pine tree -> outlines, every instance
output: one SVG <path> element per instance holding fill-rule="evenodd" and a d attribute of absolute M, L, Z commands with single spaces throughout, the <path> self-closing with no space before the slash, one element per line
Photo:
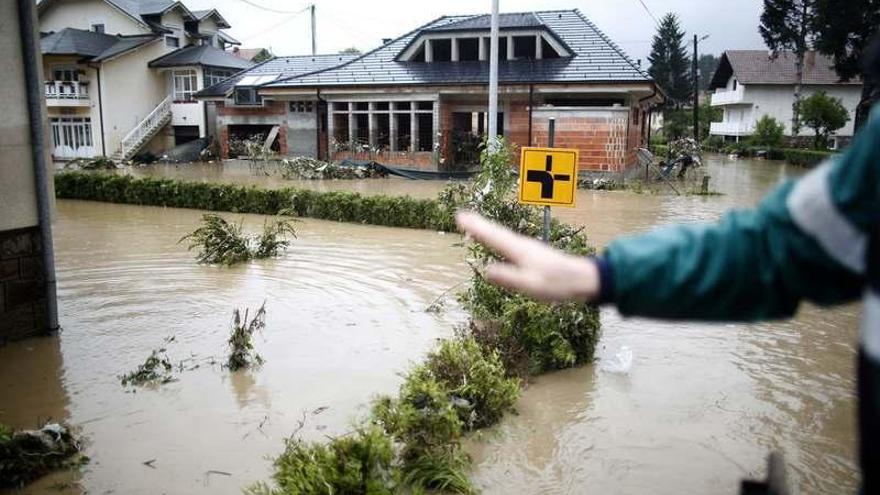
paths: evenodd
<path fill-rule="evenodd" d="M 678 108 L 689 103 L 692 97 L 691 63 L 684 45 L 684 38 L 685 34 L 681 29 L 677 16 L 670 13 L 663 17 L 652 42 L 652 51 L 648 58 L 651 66 L 648 72 L 657 84 L 663 89 L 667 97 L 667 104 Z"/>
<path fill-rule="evenodd" d="M 821 52 L 833 58 L 835 70 L 842 81 L 846 81 L 863 76 L 863 87 L 861 100 L 856 110 L 855 125 L 857 130 L 865 122 L 872 105 L 880 100 L 880 81 L 877 76 L 864 74 L 860 64 L 870 45 L 872 38 L 880 40 L 878 33 L 880 26 L 880 0 L 816 0 L 816 14 L 814 18 L 814 29 L 816 33 L 816 48 Z"/>
<path fill-rule="evenodd" d="M 796 63 L 796 81 L 794 89 L 794 96 L 792 124 L 792 135 L 797 136 L 800 131 L 799 107 L 801 96 L 801 89 L 803 82 L 803 69 L 806 52 L 810 50 L 814 35 L 815 0 L 764 0 L 764 9 L 760 19 L 759 31 L 767 45 L 775 55 L 784 50 L 790 50 L 794 52 Z"/>
<path fill-rule="evenodd" d="M 716 69 L 717 69 L 720 59 L 712 54 L 704 54 L 699 56 L 698 63 L 700 77 L 699 80 L 699 87 L 700 91 L 708 91 L 710 83 Z"/>

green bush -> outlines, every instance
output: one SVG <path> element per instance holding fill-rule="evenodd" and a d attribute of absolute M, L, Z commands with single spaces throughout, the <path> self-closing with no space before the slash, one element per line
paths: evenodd
<path fill-rule="evenodd" d="M 489 426 L 500 420 L 503 414 L 511 410 L 519 396 L 520 384 L 518 379 L 506 377 L 507 372 L 497 352 L 484 349 L 473 337 L 450 340 L 443 340 L 437 349 L 428 355 L 424 364 L 414 370 L 411 376 L 413 380 L 421 380 L 434 379 L 443 386 L 456 404 L 459 417 L 467 430 Z"/>
<path fill-rule="evenodd" d="M 833 152 L 818 151 L 814 150 L 790 149 L 783 150 L 784 158 L 789 164 L 806 167 L 812 167 L 817 165 L 834 155 Z"/>
<path fill-rule="evenodd" d="M 784 126 L 770 115 L 763 115 L 756 124 L 755 130 L 750 139 L 751 143 L 758 146 L 765 146 L 773 148 L 778 147 L 782 144 L 784 136 Z"/>
<path fill-rule="evenodd" d="M 662 158 L 666 159 L 669 153 L 669 149 L 667 145 L 655 144 L 649 145 L 649 150 L 658 158 Z"/>
<path fill-rule="evenodd" d="M 395 455 L 392 441 L 379 427 L 361 427 L 352 435 L 332 439 L 329 444 L 307 443 L 295 438 L 285 440 L 285 450 L 274 462 L 275 470 L 273 478 L 278 488 L 273 489 L 261 484 L 247 490 L 253 495 L 288 494 L 313 495 L 340 494 L 389 495 L 396 493 L 400 475 L 395 463 Z"/>
<path fill-rule="evenodd" d="M 74 199 L 231 212 L 276 215 L 284 211 L 297 216 L 354 223 L 451 231 L 455 230 L 452 212 L 438 201 L 429 199 L 415 199 L 410 197 L 366 196 L 349 192 L 320 192 L 287 188 L 281 189 L 262 189 L 229 184 L 218 184 L 187 182 L 164 178 L 137 178 L 127 175 L 65 171 L 55 175 L 56 197 L 64 199 Z"/>

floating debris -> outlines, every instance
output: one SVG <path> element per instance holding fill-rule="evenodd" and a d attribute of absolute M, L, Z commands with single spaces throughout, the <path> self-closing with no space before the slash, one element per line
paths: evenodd
<path fill-rule="evenodd" d="M 291 159 L 283 159 L 279 164 L 279 170 L 283 178 L 288 179 L 318 180 L 333 179 L 362 179 L 387 177 L 387 171 L 370 163 L 345 165 L 319 160 L 307 157 L 298 157 Z"/>
<path fill-rule="evenodd" d="M 14 431 L 10 428 L 0 424 L 0 488 L 22 488 L 32 481 L 52 471 L 82 466 L 89 461 L 88 457 L 79 454 L 81 450 L 80 443 L 66 426 L 50 422 L 38 430 L 30 430 Z"/>
<path fill-rule="evenodd" d="M 165 384 L 176 381 L 172 373 L 173 365 L 165 354 L 166 348 L 160 348 L 152 351 L 149 357 L 135 370 L 119 378 L 123 386 L 129 386 L 158 385 Z"/>

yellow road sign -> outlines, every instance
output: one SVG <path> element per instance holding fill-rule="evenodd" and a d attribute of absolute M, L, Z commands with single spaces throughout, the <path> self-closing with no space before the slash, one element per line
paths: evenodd
<path fill-rule="evenodd" d="M 578 150 L 574 149 L 522 147 L 521 154 L 519 189 L 519 203 L 537 205 L 574 207 L 576 194 L 578 163 Z"/>

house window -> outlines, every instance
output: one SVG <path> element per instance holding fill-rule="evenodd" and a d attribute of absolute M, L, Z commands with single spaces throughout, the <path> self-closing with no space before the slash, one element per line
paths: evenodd
<path fill-rule="evenodd" d="M 333 136 L 337 151 L 346 150 L 362 150 L 366 147 L 377 149 L 396 151 L 413 151 L 432 152 L 434 148 L 436 130 L 434 124 L 434 101 L 409 101 L 395 102 L 345 102 L 331 103 L 330 107 Z"/>
<path fill-rule="evenodd" d="M 167 36 L 166 35 L 165 40 L 166 47 L 175 48 L 179 48 L 180 44 L 180 40 L 179 37 L 173 36 Z"/>
<path fill-rule="evenodd" d="M 105 25 L 102 23 L 94 23 L 92 24 L 91 25 L 91 31 L 98 33 L 105 33 Z"/>
<path fill-rule="evenodd" d="M 733 83 L 732 88 L 735 92 L 737 90 L 738 82 L 736 79 L 733 79 Z"/>
<path fill-rule="evenodd" d="M 479 38 L 462 38 L 458 40 L 459 48 L 459 61 L 475 61 L 479 60 Z"/>
<path fill-rule="evenodd" d="M 206 88 L 218 83 L 230 77 L 237 72 L 233 70 L 215 69 L 210 69 L 206 68 L 204 72 L 205 86 Z"/>
<path fill-rule="evenodd" d="M 513 41 L 514 59 L 534 59 L 536 56 L 536 36 L 514 36 Z"/>
<path fill-rule="evenodd" d="M 309 101 L 293 101 L 289 103 L 290 112 L 295 113 L 313 113 L 313 102 Z"/>
<path fill-rule="evenodd" d="M 173 94 L 172 98 L 174 102 L 194 102 L 193 95 L 198 89 L 197 72 L 191 68 L 186 70 L 176 70 L 172 71 L 173 90 Z"/>
<path fill-rule="evenodd" d="M 78 69 L 74 66 L 53 66 L 52 69 L 52 76 L 55 81 L 75 82 L 79 80 L 79 73 Z"/>
<path fill-rule="evenodd" d="M 258 93 L 256 87 L 237 87 L 234 92 L 234 100 L 236 105 L 262 105 L 262 98 Z"/>

